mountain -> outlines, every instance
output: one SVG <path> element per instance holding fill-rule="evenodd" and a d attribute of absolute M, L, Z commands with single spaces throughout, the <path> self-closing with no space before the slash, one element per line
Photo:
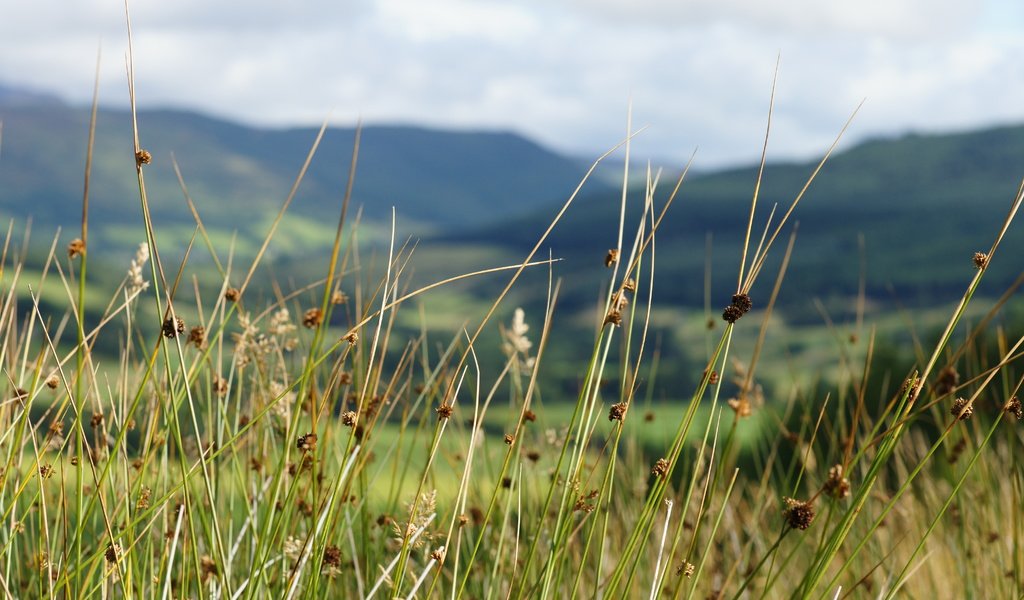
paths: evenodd
<path fill-rule="evenodd" d="M 848 296 L 857 292 L 860 274 L 859 237 L 864 237 L 868 293 L 876 297 L 896 297 L 909 304 L 931 304 L 957 296 L 972 276 L 972 253 L 987 250 L 1005 218 L 1024 173 L 1024 127 L 1016 126 L 940 135 L 908 134 L 898 138 L 869 140 L 831 157 L 792 216 L 800 224 L 792 262 L 780 302 L 806 306 L 810 297 Z M 758 168 L 750 166 L 694 176 L 685 181 L 657 236 L 657 295 L 664 301 L 702 305 L 706 239 L 712 237 L 713 305 L 726 304 L 734 287 Z M 619 192 L 593 194 L 572 207 L 548 243 L 556 256 L 566 259 L 562 270 L 579 279 L 589 272 L 592 284 L 606 275 L 601 263 L 608 248 L 615 247 L 620 209 Z M 763 179 L 752 245 L 756 244 L 773 204 L 778 202 L 777 223 L 818 163 L 768 164 Z M 519 253 L 532 246 L 555 212 L 549 208 L 536 214 L 445 238 L 448 243 L 477 243 L 486 240 Z M 990 293 L 998 293 L 1021 273 L 1019 257 L 1024 247 L 1024 223 L 1014 225 L 983 284 Z M 767 297 L 787 238 L 781 237 L 755 291 L 759 298 Z M 635 231 L 643 190 L 632 189 L 627 231 Z M 675 182 L 661 182 L 654 202 L 661 207 Z M 575 289 L 594 289 L 592 285 L 566 285 L 567 295 Z"/>
<path fill-rule="evenodd" d="M 372 222 L 390 221 L 392 205 L 404 231 L 475 227 L 481 223 L 521 215 L 568 196 L 583 174 L 585 168 L 512 132 L 447 131 L 408 126 L 368 126 L 363 128 L 352 208 L 364 208 L 363 219 Z M 185 111 L 145 110 L 138 113 L 141 144 L 154 158 L 145 171 L 149 202 L 157 226 L 189 235 L 194 224 L 172 167 L 175 159 L 207 228 L 225 234 L 238 230 L 242 242 L 261 239 L 287 194 L 318 132 L 315 128 L 261 129 Z M 90 109 L 63 104 L 50 98 L 4 86 L 0 91 L 0 121 L 3 127 L 0 154 L 0 218 L 24 220 L 31 216 L 37 229 L 48 232 L 59 226 L 78 229 Z M 101 108 L 98 117 L 90 199 L 90 227 L 107 232 L 106 241 L 116 246 L 139 243 L 141 216 L 133 164 L 131 114 L 125 110 Z M 333 233 L 345 188 L 354 140 L 354 129 L 330 127 L 288 213 L 296 216 L 297 237 L 318 240 Z"/>

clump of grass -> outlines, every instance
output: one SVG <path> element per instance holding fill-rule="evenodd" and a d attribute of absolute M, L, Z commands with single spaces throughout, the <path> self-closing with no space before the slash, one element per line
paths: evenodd
<path fill-rule="evenodd" d="M 552 261 L 535 257 L 587 181 L 585 177 L 523 260 L 409 290 L 412 247 L 396 245 L 396 225 L 381 270 L 362 269 L 357 230 L 348 217 L 361 137 L 357 134 L 333 247 L 323 262 L 324 278 L 292 289 L 256 283 L 260 265 L 315 153 L 323 127 L 265 239 L 247 267 L 213 244 L 178 172 L 197 228 L 178 265 L 170 265 L 148 208 L 144 170 L 159 157 L 142 148 L 136 126 L 134 154 L 145 240 L 96 320 L 88 309 L 103 303 L 87 294 L 89 160 L 87 155 L 82 230 L 62 254 L 54 241 L 37 282 L 26 287 L 9 230 L 0 263 L 6 290 L 0 310 L 0 362 L 4 367 L 0 487 L 0 586 L 8 597 L 243 598 L 847 597 L 1021 595 L 1020 446 L 1020 346 L 991 324 L 1005 297 L 972 329 L 960 323 L 1024 197 L 1023 187 L 988 252 L 969 257 L 977 270 L 934 347 L 911 372 L 893 374 L 874 362 L 875 333 L 869 333 L 862 355 L 848 354 L 857 333 L 834 336 L 840 375 L 821 393 L 794 385 L 788 397 L 765 399 L 756 372 L 797 234 L 791 230 L 770 294 L 755 286 L 769 254 L 835 143 L 776 223 L 774 207 L 756 244 L 757 181 L 735 290 L 725 295 L 724 328 L 706 330 L 709 353 L 696 389 L 673 393 L 663 407 L 651 402 L 658 354 L 651 344 L 657 232 L 686 180 L 687 169 L 665 194 L 658 173 L 649 171 L 639 200 L 624 182 L 619 235 L 603 261 L 608 273 L 591 340 L 577 353 L 581 382 L 575 402 L 544 401 L 546 353 L 554 343 L 580 348 L 579 340 L 552 339 L 560 289 Z M 396 315 L 423 294 L 469 277 L 507 277 L 500 293 L 466 331 L 444 340 L 425 314 L 415 334 L 399 329 Z M 542 314 L 511 311 L 506 298 L 527 269 L 549 271 Z M 209 251 L 221 281 L 218 288 L 186 290 L 195 243 Z M 67 301 L 63 313 L 42 307 L 37 291 L 56 277 Z M 650 449 L 643 428 L 656 426 L 654 407 L 674 431 L 667 444 Z M 502 336 L 498 362 L 480 362 L 488 330 Z M 739 334 L 755 339 L 750 355 L 737 356 L 732 343 Z M 643 204 L 641 219 L 627 223 L 627 201 Z M 741 441 L 741 428 L 757 421 L 755 441 Z M 96 350 L 99 339 L 116 340 L 114 355 Z M 995 359 L 978 341 L 995 333 Z M 881 378 L 881 396 L 867 395 Z"/>

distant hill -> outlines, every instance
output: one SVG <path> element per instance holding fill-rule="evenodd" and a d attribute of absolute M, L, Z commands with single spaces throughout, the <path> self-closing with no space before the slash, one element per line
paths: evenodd
<path fill-rule="evenodd" d="M 1017 126 L 943 135 L 914 135 L 868 141 L 831 157 L 793 216 L 800 224 L 793 261 L 781 301 L 805 303 L 810 296 L 849 295 L 857 290 L 860 266 L 857 236 L 864 234 L 869 292 L 876 296 L 894 295 L 912 304 L 945 300 L 961 292 L 972 273 L 971 257 L 974 251 L 987 250 L 1008 210 L 1024 171 L 1024 127 Z M 757 169 L 753 166 L 695 176 L 685 182 L 659 233 L 657 243 L 658 279 L 663 282 L 657 294 L 663 301 L 702 303 L 706 235 L 712 235 L 715 303 L 724 305 L 735 282 Z M 615 192 L 584 197 L 569 213 L 549 242 L 554 254 L 566 258 L 564 272 L 602 277 L 600 265 L 606 250 L 614 245 L 619 215 L 619 193 Z M 773 203 L 778 202 L 781 215 L 806 181 L 817 162 L 770 164 L 765 171 L 755 228 L 755 245 Z M 519 252 L 533 244 L 554 213 L 550 208 L 538 214 L 447 238 L 448 243 L 478 243 L 484 239 Z M 1019 257 L 1024 249 L 1024 222 L 1017 222 L 984 284 L 992 293 L 1009 284 L 1023 269 Z M 634 189 L 629 230 L 634 230 L 642 194 Z M 761 297 L 767 297 L 775 273 L 767 270 L 759 283 Z M 674 182 L 662 181 L 655 201 L 661 206 Z M 782 238 L 772 254 L 780 258 L 786 241 Z M 594 286 L 565 286 L 567 294 Z"/>
<path fill-rule="evenodd" d="M 514 133 L 444 131 L 408 126 L 371 126 L 363 130 L 352 209 L 363 208 L 366 221 L 389 221 L 393 205 L 404 232 L 474 227 L 484 222 L 526 214 L 570 194 L 585 170 L 572 159 L 560 156 Z M 193 222 L 172 169 L 172 157 L 176 159 L 207 228 L 227 234 L 238 229 L 242 238 L 259 239 L 286 196 L 316 135 L 316 128 L 260 129 L 184 111 L 144 110 L 138 114 L 142 146 L 153 154 L 153 162 L 145 171 L 153 215 L 160 226 L 190 230 Z M 0 87 L 0 120 L 4 124 L 0 154 L 0 218 L 24 220 L 31 215 L 36 229 L 48 233 L 58 226 L 77 228 L 80 215 L 89 108 L 65 105 L 53 98 L 10 87 Z M 92 227 L 109 232 L 106 241 L 116 246 L 139 242 L 141 215 L 134 173 L 130 115 L 126 110 L 100 109 L 90 202 Z M 354 129 L 331 127 L 326 134 L 290 212 L 312 228 L 334 229 L 343 196 L 353 147 Z"/>

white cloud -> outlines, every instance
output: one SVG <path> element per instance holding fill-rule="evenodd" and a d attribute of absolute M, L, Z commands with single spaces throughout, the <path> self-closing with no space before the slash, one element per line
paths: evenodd
<path fill-rule="evenodd" d="M 503 2 L 496 0 L 362 0 L 230 1 L 180 0 L 176 2 L 132 2 L 140 106 L 176 105 L 267 124 L 317 123 L 330 112 L 339 120 L 420 122 L 440 126 L 508 128 L 525 132 L 556 148 L 595 155 L 624 135 L 627 102 L 633 101 L 635 124 L 652 126 L 637 140 L 638 153 L 683 160 L 699 144 L 701 166 L 753 159 L 759 153 L 776 55 L 782 56 L 774 129 L 769 151 L 778 157 L 811 155 L 826 147 L 861 97 L 868 101 L 852 130 L 851 137 L 908 129 L 943 129 L 1022 119 L 1021 82 L 1015 76 L 1023 49 L 1024 13 L 1007 0 L 973 3 L 949 0 L 869 0 L 858 2 L 719 0 L 589 0 Z M 122 0 L 79 2 L 41 0 L 7 7 L 0 23 L 0 81 L 31 84 L 84 102 L 90 96 L 96 48 L 103 41 L 103 99 L 125 103 L 124 54 L 126 43 Z"/>

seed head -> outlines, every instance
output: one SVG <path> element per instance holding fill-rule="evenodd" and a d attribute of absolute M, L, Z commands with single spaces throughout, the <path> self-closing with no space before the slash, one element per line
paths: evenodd
<path fill-rule="evenodd" d="M 315 433 L 311 432 L 300 436 L 297 440 L 297 448 L 306 452 L 311 452 L 315 451 L 318 437 Z"/>
<path fill-rule="evenodd" d="M 958 397 L 954 402 L 950 412 L 960 420 L 963 421 L 969 419 L 973 414 L 973 407 L 966 398 Z"/>
<path fill-rule="evenodd" d="M 311 329 L 315 328 L 321 324 L 323 320 L 323 314 L 320 308 L 310 308 L 305 313 L 302 322 L 305 327 Z"/>
<path fill-rule="evenodd" d="M 612 324 L 617 327 L 621 326 L 622 320 L 621 312 L 615 309 L 611 309 L 607 314 L 604 320 L 604 325 Z"/>
<path fill-rule="evenodd" d="M 803 502 L 792 498 L 786 497 L 784 500 L 786 506 L 783 511 L 783 517 L 789 527 L 801 530 L 806 530 L 811 524 L 815 516 L 815 511 L 812 502 Z"/>
<path fill-rule="evenodd" d="M 1024 419 L 1024 409 L 1022 409 L 1022 404 L 1017 396 L 1013 396 L 1008 402 L 1005 408 L 1006 412 L 1010 413 L 1018 420 Z"/>
<path fill-rule="evenodd" d="M 225 291 L 224 296 L 225 300 L 232 302 L 236 302 L 240 299 L 241 291 L 235 288 L 231 287 Z"/>
<path fill-rule="evenodd" d="M 200 560 L 202 579 L 204 582 L 218 574 L 219 570 L 217 564 L 213 558 L 208 555 L 203 555 Z"/>
<path fill-rule="evenodd" d="M 849 479 L 843 476 L 844 470 L 842 464 L 835 464 L 829 471 L 829 476 L 824 485 L 824 492 L 835 499 L 843 499 L 849 495 L 851 486 Z"/>
<path fill-rule="evenodd" d="M 163 323 L 162 328 L 162 332 L 165 337 L 171 339 L 175 338 L 180 334 L 184 333 L 185 327 L 184 321 L 179 317 L 167 317 Z"/>
<path fill-rule="evenodd" d="M 136 161 L 138 166 L 151 164 L 152 160 L 152 156 L 150 152 L 144 149 L 139 149 L 135 155 Z"/>
<path fill-rule="evenodd" d="M 695 566 L 694 564 L 684 560 L 680 564 L 676 571 L 677 575 L 683 575 L 688 578 L 691 578 L 695 571 Z"/>
<path fill-rule="evenodd" d="M 438 415 L 439 419 L 446 420 L 450 418 L 453 411 L 453 407 L 446 402 L 440 405 L 435 409 Z"/>
<path fill-rule="evenodd" d="M 439 565 L 444 562 L 446 554 L 446 547 L 442 546 L 430 552 L 430 558 L 438 563 Z"/>
<path fill-rule="evenodd" d="M 537 417 L 535 412 L 531 410 L 527 409 L 523 414 L 523 422 L 535 422 Z"/>
<path fill-rule="evenodd" d="M 69 243 L 67 249 L 68 255 L 70 259 L 74 259 L 80 256 L 84 255 L 86 247 L 85 243 L 82 239 L 76 238 Z"/>
<path fill-rule="evenodd" d="M 108 544 L 107 548 L 104 555 L 107 562 L 112 564 L 116 563 L 118 559 L 121 554 L 121 547 L 117 542 Z"/>
<path fill-rule="evenodd" d="M 45 383 L 48 388 L 52 390 L 57 388 L 60 381 L 57 375 L 53 374 L 48 377 Z"/>
<path fill-rule="evenodd" d="M 658 477 L 664 477 L 668 474 L 670 463 L 664 458 L 659 458 L 652 469 L 651 473 Z"/>
<path fill-rule="evenodd" d="M 515 439 L 515 437 L 510 433 L 506 433 L 504 436 L 504 442 L 505 444 L 510 446 L 514 443 Z"/>
<path fill-rule="evenodd" d="M 339 290 L 337 290 L 332 293 L 330 300 L 331 304 L 336 305 L 343 304 L 347 302 L 348 298 L 346 294 Z"/>
<path fill-rule="evenodd" d="M 981 252 L 975 252 L 972 259 L 974 266 L 978 269 L 983 269 L 987 266 L 989 259 L 988 254 Z"/>
<path fill-rule="evenodd" d="M 605 260 L 605 266 L 610 268 L 618 262 L 620 253 L 619 249 L 609 249 L 606 255 Z"/>
<path fill-rule="evenodd" d="M 618 421 L 622 422 L 627 409 L 627 405 L 625 402 L 622 402 L 611 405 L 608 417 L 608 421 Z"/>
<path fill-rule="evenodd" d="M 188 341 L 198 349 L 202 348 L 205 342 L 206 336 L 205 327 L 201 326 L 195 326 L 190 329 Z"/>
<path fill-rule="evenodd" d="M 349 427 L 355 426 L 357 421 L 357 413 L 354 411 L 347 411 L 342 414 L 342 420 L 343 424 Z"/>
<path fill-rule="evenodd" d="M 344 339 L 351 345 L 355 345 L 358 341 L 359 337 L 357 332 L 353 331 L 347 334 Z"/>

